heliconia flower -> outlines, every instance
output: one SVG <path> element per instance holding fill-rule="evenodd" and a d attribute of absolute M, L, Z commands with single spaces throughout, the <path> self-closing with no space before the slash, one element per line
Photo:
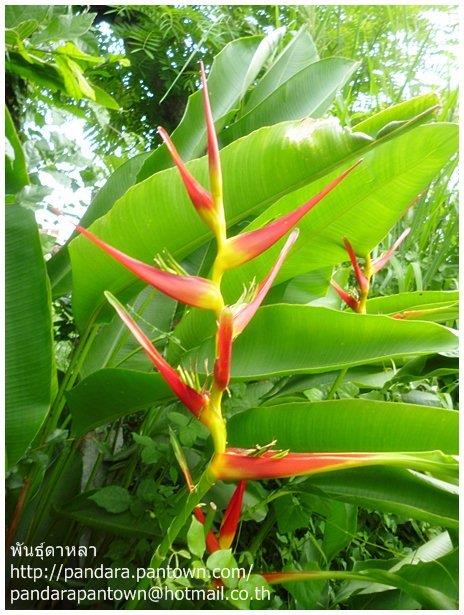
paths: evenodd
<path fill-rule="evenodd" d="M 197 276 L 179 275 L 159 269 L 129 256 L 111 246 L 83 227 L 77 226 L 78 231 L 142 280 L 174 299 L 193 306 L 218 311 L 223 307 L 223 301 L 219 289 L 209 280 Z"/>
<path fill-rule="evenodd" d="M 349 256 L 359 287 L 361 291 L 367 291 L 369 286 L 369 282 L 367 278 L 359 264 L 354 250 L 348 239 L 344 237 L 344 245 L 347 252 Z"/>
<path fill-rule="evenodd" d="M 440 478 L 455 479 L 458 466 L 457 458 L 444 454 L 439 451 L 413 452 L 348 452 L 326 453 L 294 453 L 286 451 L 278 451 L 263 447 L 256 450 L 229 448 L 214 457 L 210 468 L 217 480 L 228 480 L 232 481 L 247 480 L 273 479 L 307 475 L 330 471 L 346 469 L 362 466 L 385 465 L 396 467 L 403 467 L 414 470 L 430 472 Z"/>
<path fill-rule="evenodd" d="M 229 383 L 232 351 L 233 329 L 233 314 L 231 309 L 227 307 L 221 312 L 219 320 L 217 339 L 216 359 L 214 369 L 214 380 L 217 387 L 221 390 L 225 390 Z"/>
<path fill-rule="evenodd" d="M 203 87 L 202 91 L 203 96 L 205 119 L 207 130 L 207 150 L 208 154 L 210 182 L 212 195 L 216 205 L 220 202 L 222 203 L 222 176 L 217 137 L 214 124 L 209 97 L 206 77 L 203 62 L 200 62 L 201 79 Z"/>
<path fill-rule="evenodd" d="M 192 175 L 181 158 L 174 144 L 165 129 L 160 126 L 157 129 L 158 134 L 160 135 L 180 173 L 182 179 L 193 205 L 196 209 L 201 217 L 208 217 L 214 209 L 214 205 L 212 196 Z"/>
<path fill-rule="evenodd" d="M 253 480 L 282 478 L 309 474 L 330 469 L 341 469 L 345 467 L 350 467 L 368 459 L 373 454 L 365 453 L 289 453 L 280 451 L 266 450 L 261 455 L 251 455 L 248 449 L 229 448 L 223 453 L 215 457 L 212 463 L 212 469 L 217 478 L 221 480 Z"/>
<path fill-rule="evenodd" d="M 361 161 L 358 161 L 353 165 L 332 181 L 310 200 L 293 211 L 284 215 L 278 219 L 259 229 L 243 233 L 231 238 L 227 239 L 219 258 L 221 266 L 224 270 L 239 266 L 254 258 L 276 243 L 280 238 L 297 224 L 302 217 L 306 214 L 315 206 L 359 165 Z"/>
<path fill-rule="evenodd" d="M 238 310 L 234 316 L 233 329 L 233 333 L 234 337 L 238 336 L 244 329 L 253 317 L 260 306 L 279 272 L 281 267 L 291 248 L 297 239 L 299 234 L 299 229 L 294 229 L 288 238 L 282 249 L 276 262 L 266 277 L 260 285 L 253 300 L 243 306 L 240 305 Z"/>
<path fill-rule="evenodd" d="M 330 284 L 335 291 L 336 291 L 339 296 L 350 308 L 356 312 L 358 312 L 359 308 L 359 301 L 353 297 L 350 293 L 347 292 L 343 289 L 333 280 L 331 279 Z"/>
<path fill-rule="evenodd" d="M 208 398 L 206 394 L 197 391 L 183 382 L 179 374 L 164 358 L 154 346 L 146 335 L 131 317 L 117 299 L 110 292 L 105 292 L 106 298 L 116 311 L 121 319 L 129 329 L 159 372 L 165 381 L 174 393 L 191 412 L 198 418 L 203 409 L 208 404 Z"/>
<path fill-rule="evenodd" d="M 394 253 L 400 245 L 409 234 L 412 228 L 407 228 L 389 249 L 379 257 L 373 260 L 372 263 L 373 270 L 375 273 L 384 267 L 386 263 L 390 260 Z"/>
<path fill-rule="evenodd" d="M 221 549 L 229 549 L 235 537 L 241 513 L 244 495 L 246 488 L 246 480 L 240 480 L 231 498 L 224 514 L 219 533 L 219 544 Z"/>
<path fill-rule="evenodd" d="M 205 537 L 205 541 L 208 552 L 211 553 L 221 549 L 218 539 L 211 530 L 207 532 Z M 198 521 L 204 525 L 206 520 L 205 516 L 203 512 L 199 506 L 194 508 L 193 513 Z"/>

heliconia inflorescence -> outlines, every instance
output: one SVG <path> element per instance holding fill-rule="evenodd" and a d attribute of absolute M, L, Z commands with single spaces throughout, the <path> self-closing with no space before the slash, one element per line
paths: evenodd
<path fill-rule="evenodd" d="M 157 268 L 125 254 L 82 227 L 77 228 L 85 237 L 143 281 L 178 301 L 197 308 L 212 310 L 216 318 L 215 352 L 213 373 L 209 374 L 202 385 L 182 367 L 174 370 L 122 305 L 108 292 L 107 298 L 173 392 L 189 411 L 210 430 L 215 450 L 209 469 L 215 480 L 233 481 L 237 483 L 217 534 L 212 529 L 211 510 L 206 517 L 197 500 L 193 510 L 195 517 L 206 526 L 206 543 L 209 553 L 231 547 L 237 531 L 247 480 L 275 479 L 385 462 L 390 460 L 394 463 L 418 463 L 417 468 L 428 468 L 427 464 L 402 454 L 392 457 L 385 453 L 354 452 L 300 453 L 276 450 L 269 446 L 257 446 L 256 450 L 228 448 L 226 425 L 222 412 L 222 398 L 229 385 L 234 341 L 244 330 L 265 299 L 298 237 L 297 223 L 353 172 L 361 161 L 355 163 L 329 182 L 320 192 L 303 204 L 262 227 L 228 238 L 226 233 L 220 156 L 204 69 L 201 65 L 209 174 L 209 189 L 205 188 L 192 174 L 164 128 L 157 129 L 178 170 L 188 195 L 195 209 L 214 234 L 217 242 L 217 252 L 210 278 L 188 275 L 173 261 L 167 263 L 160 258 L 156 259 Z M 274 264 L 260 284 L 252 287 L 233 305 L 226 305 L 221 290 L 222 275 L 229 269 L 237 267 L 258 256 L 281 240 L 288 233 L 287 237 Z M 354 296 L 332 281 L 332 286 L 347 305 L 356 312 L 364 314 L 372 276 L 386 264 L 409 232 L 408 228 L 385 253 L 372 261 L 370 254 L 364 255 L 364 267 L 360 265 L 356 251 L 348 237 L 343 240 L 358 286 L 358 297 Z M 193 494 L 196 488 L 179 445 L 172 436 L 171 442 L 189 491 Z M 405 312 L 395 318 L 408 318 Z"/>
<path fill-rule="evenodd" d="M 366 312 L 366 304 L 373 275 L 385 266 L 398 248 L 410 232 L 411 228 L 407 228 L 387 251 L 379 257 L 375 259 L 371 259 L 370 253 L 366 255 L 364 269 L 360 265 L 355 251 L 349 240 L 345 237 L 343 240 L 344 247 L 348 254 L 357 283 L 358 287 L 358 297 L 353 296 L 350 292 L 346 291 L 342 288 L 333 279 L 330 283 L 332 287 L 337 293 L 344 303 L 355 312 L 365 314 Z M 393 316 L 399 318 L 401 316 Z"/>

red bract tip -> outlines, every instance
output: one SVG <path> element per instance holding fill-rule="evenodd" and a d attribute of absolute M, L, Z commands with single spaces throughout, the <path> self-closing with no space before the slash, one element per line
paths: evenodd
<path fill-rule="evenodd" d="M 410 232 L 411 228 L 404 229 L 405 230 L 391 247 L 391 248 L 384 253 L 379 257 L 372 261 L 372 266 L 375 273 L 376 273 L 387 264 L 388 261 L 390 260 L 394 253 Z"/>
<path fill-rule="evenodd" d="M 230 308 L 225 308 L 221 313 L 219 321 L 217 344 L 217 356 L 214 369 L 214 379 L 217 386 L 220 390 L 226 389 L 229 383 L 230 375 L 231 358 L 232 350 L 233 328 L 233 315 Z"/>
<path fill-rule="evenodd" d="M 235 536 L 240 518 L 243 502 L 243 498 L 246 488 L 246 480 L 241 480 L 238 484 L 229 502 L 222 521 L 219 533 L 219 544 L 221 549 L 227 549 L 231 546 Z"/>
<path fill-rule="evenodd" d="M 256 230 L 247 232 L 231 238 L 227 240 L 221 258 L 221 264 L 224 270 L 239 266 L 256 257 L 278 241 L 281 237 L 297 224 L 299 220 L 315 206 L 345 178 L 350 173 L 356 168 L 361 161 L 357 162 L 332 181 L 322 190 L 305 204 L 264 227 Z"/>
<path fill-rule="evenodd" d="M 344 238 L 343 242 L 350 259 L 359 287 L 360 291 L 367 291 L 369 287 L 369 282 L 367 278 L 361 268 L 359 264 L 354 250 L 348 239 Z"/>
<path fill-rule="evenodd" d="M 278 274 L 283 263 L 293 245 L 298 237 L 299 233 L 298 229 L 294 229 L 288 238 L 280 253 L 276 262 L 266 277 L 260 285 L 254 299 L 243 307 L 241 307 L 234 317 L 234 338 L 241 333 L 253 317 L 260 306 Z"/>
<path fill-rule="evenodd" d="M 171 366 L 166 361 L 152 343 L 119 302 L 111 293 L 105 291 L 105 296 L 116 311 L 121 319 L 132 333 L 147 355 L 160 373 L 162 377 L 174 393 L 191 412 L 198 418 L 201 412 L 207 403 L 208 399 L 206 395 L 202 394 L 185 384 L 181 379 L 177 371 Z"/>
<path fill-rule="evenodd" d="M 343 289 L 333 280 L 331 280 L 330 283 L 332 287 L 337 293 L 339 296 L 353 311 L 358 312 L 359 308 L 359 301 L 357 300 L 350 294 Z"/>
<path fill-rule="evenodd" d="M 91 241 L 145 282 L 156 288 L 174 299 L 193 306 L 218 311 L 222 306 L 223 302 L 222 297 L 217 287 L 209 280 L 199 277 L 178 275 L 165 271 L 156 268 L 131 257 L 106 243 L 87 229 L 77 226 L 77 230 L 84 235 Z"/>
<path fill-rule="evenodd" d="M 212 466 L 215 477 L 221 480 L 249 480 L 272 479 L 303 475 L 355 466 L 365 463 L 374 462 L 378 459 L 378 455 L 371 453 L 287 453 L 280 451 L 268 450 L 259 455 L 255 455 L 246 449 L 230 448 L 223 453 L 215 457 Z"/>
<path fill-rule="evenodd" d="M 188 170 L 168 134 L 163 127 L 158 127 L 157 131 L 166 145 L 171 156 L 181 175 L 183 181 L 193 205 L 197 210 L 200 216 L 204 217 L 207 212 L 214 209 L 213 200 L 211 195 L 193 176 Z"/>
<path fill-rule="evenodd" d="M 210 180 L 212 195 L 216 198 L 222 198 L 222 177 L 218 144 L 210 102 L 205 72 L 203 62 L 200 62 L 200 66 L 201 78 L 203 87 L 202 91 L 203 95 L 205 119 L 207 130 L 207 147 L 209 164 Z"/>

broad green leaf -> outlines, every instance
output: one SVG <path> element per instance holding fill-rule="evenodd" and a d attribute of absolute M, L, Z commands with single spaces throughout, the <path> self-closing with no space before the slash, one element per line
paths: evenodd
<path fill-rule="evenodd" d="M 93 491 L 82 494 L 55 510 L 55 514 L 79 523 L 86 527 L 113 534 L 131 537 L 144 537 L 158 539 L 160 538 L 159 524 L 146 513 L 141 517 L 136 517 L 129 512 L 117 513 L 111 513 L 106 511 L 91 500 L 96 491 Z"/>
<path fill-rule="evenodd" d="M 355 61 L 342 58 L 328 58 L 312 63 L 298 72 L 274 90 L 258 104 L 220 134 L 220 141 L 223 146 L 263 126 L 268 126 L 288 119 L 295 120 L 307 117 L 319 118 L 328 110 L 332 103 L 338 90 L 345 84 L 358 65 Z"/>
<path fill-rule="evenodd" d="M 412 359 L 402 366 L 394 376 L 392 381 L 403 381 L 410 382 L 416 380 L 420 380 L 424 378 L 441 377 L 451 374 L 457 373 L 459 369 L 459 362 L 458 357 L 438 355 L 431 356 L 425 356 Z"/>
<path fill-rule="evenodd" d="M 243 107 L 243 113 L 246 113 L 255 107 L 272 93 L 278 87 L 309 64 L 318 60 L 317 50 L 310 34 L 306 27 L 302 27 L 299 31 L 286 46 L 263 77 L 259 80 L 257 85 L 253 88 L 247 101 Z"/>
<path fill-rule="evenodd" d="M 38 231 L 33 212 L 17 206 L 6 207 L 6 352 L 6 440 L 8 464 L 13 465 L 22 457 L 38 431 L 48 412 L 51 399 L 51 392 L 54 381 L 54 363 L 52 349 L 52 326 L 50 292 Z"/>
<path fill-rule="evenodd" d="M 273 287 L 268 294 L 265 301 L 267 304 L 274 303 L 299 303 L 306 304 L 317 300 L 326 295 L 332 275 L 333 267 L 328 267 L 297 276 L 282 284 Z"/>
<path fill-rule="evenodd" d="M 22 146 L 9 111 L 5 105 L 5 137 L 7 140 L 7 145 L 5 149 L 5 186 L 7 194 L 14 194 L 20 191 L 26 185 L 30 183 L 27 171 L 26 162 Z"/>
<path fill-rule="evenodd" d="M 394 314 L 405 311 L 416 311 L 420 312 L 415 319 L 424 320 L 431 320 L 437 322 L 442 322 L 457 319 L 459 308 L 458 304 L 459 296 L 458 291 L 418 291 L 414 292 L 407 292 L 386 296 L 376 297 L 368 300 L 366 305 L 367 313 L 374 314 Z"/>
<path fill-rule="evenodd" d="M 401 559 L 383 560 L 384 561 L 373 560 L 359 561 L 355 562 L 353 569 L 354 571 L 366 569 L 376 569 L 380 568 L 379 564 L 382 564 L 382 569 L 391 572 L 395 572 L 399 570 L 404 566 L 410 564 L 418 565 L 423 562 L 431 562 L 445 556 L 453 551 L 452 544 L 448 532 L 443 532 L 416 549 L 409 555 Z M 393 591 L 389 588 L 377 583 L 358 581 L 352 581 L 343 585 L 337 593 L 336 600 L 343 602 L 347 600 L 352 594 L 364 597 L 357 604 L 365 604 L 365 607 L 377 608 L 379 597 L 383 604 L 391 604 L 393 608 L 400 603 L 398 592 Z M 420 606 L 418 603 L 410 605 L 410 608 L 416 609 Z M 451 587 L 451 595 L 456 592 L 454 587 Z M 386 593 L 388 596 L 381 596 Z"/>
<path fill-rule="evenodd" d="M 390 367 L 382 369 L 378 366 L 367 366 L 355 367 L 348 370 L 343 379 L 343 383 L 350 382 L 362 389 L 381 389 L 390 380 L 395 376 L 394 370 Z M 294 378 L 284 386 L 278 390 L 278 395 L 288 395 L 296 392 L 300 392 L 311 388 L 325 386 L 334 384 L 335 380 L 338 376 L 338 373 L 328 372 L 329 373 L 315 374 Z M 426 360 L 427 356 L 422 359 Z"/>
<path fill-rule="evenodd" d="M 206 549 L 205 538 L 205 530 L 203 524 L 198 521 L 194 516 L 192 516 L 191 523 L 189 528 L 187 532 L 187 542 L 190 552 L 201 559 Z"/>
<path fill-rule="evenodd" d="M 286 123 L 259 130 L 221 151 L 223 170 L 226 214 L 230 225 L 257 211 L 261 211 L 284 194 L 327 172 L 327 165 L 332 166 L 344 161 L 370 140 L 341 127 L 336 119 L 311 122 L 310 135 L 301 134 L 301 124 Z M 134 186 L 115 203 L 111 211 L 92 226 L 94 232 L 132 256 L 150 262 L 156 253 L 165 248 L 180 261 L 207 241 L 212 235 L 198 217 L 187 196 L 176 169 L 167 169 Z M 103 302 L 103 290 L 109 290 L 121 297 L 121 291 L 127 288 L 129 297 L 137 291 L 137 282 L 131 274 L 80 236 L 72 242 L 69 248 L 73 265 L 74 309 L 79 326 L 85 326 Z M 186 166 L 206 185 L 207 171 L 206 157 L 191 162 Z M 300 140 L 290 139 L 293 130 L 300 131 Z M 301 204 L 298 196 L 293 205 Z M 320 148 L 324 149 L 325 155 L 321 157 Z"/>
<path fill-rule="evenodd" d="M 368 570 L 362 573 L 368 580 L 399 588 L 408 594 L 424 607 L 434 609 L 453 609 L 457 608 L 458 588 L 458 557 L 457 550 L 436 560 L 410 565 L 406 565 L 397 572 L 378 570 Z"/>
<path fill-rule="evenodd" d="M 430 109 L 434 108 L 440 103 L 440 99 L 436 93 L 433 92 L 421 95 L 387 108 L 356 124 L 355 129 L 375 137 L 378 132 L 392 122 L 398 122 L 411 120 Z"/>
<path fill-rule="evenodd" d="M 424 479 L 422 475 L 401 468 L 373 467 L 366 467 L 311 476 L 303 483 L 296 485 L 296 489 L 305 489 L 327 497 L 371 509 L 397 514 L 403 517 L 427 521 L 432 524 L 448 527 L 458 527 L 459 517 L 459 501 L 456 487 L 452 486 L 445 488 L 444 483 L 434 483 Z"/>
<path fill-rule="evenodd" d="M 287 582 L 282 584 L 283 586 L 295 600 L 295 607 L 299 610 L 316 610 L 320 609 L 323 603 L 321 596 L 327 584 L 327 580 L 311 580 L 305 583 L 299 582 Z M 316 571 L 320 570 L 319 564 L 313 560 L 309 562 L 305 562 L 301 565 L 301 569 L 305 571 Z M 287 571 L 294 569 L 294 565 L 288 563 L 283 570 Z"/>
<path fill-rule="evenodd" d="M 278 497 L 273 500 L 273 505 L 277 522 L 277 526 L 280 533 L 289 533 L 302 528 L 309 528 L 311 520 L 311 515 L 315 513 L 324 517 L 328 517 L 331 513 L 331 503 L 325 499 L 309 493 L 304 493 L 298 492 L 297 496 L 293 493 L 289 493 L 287 489 L 282 493 L 278 493 Z"/>
<path fill-rule="evenodd" d="M 358 510 L 356 505 L 339 502 L 331 502 L 330 513 L 327 517 L 325 524 L 324 535 L 322 543 L 322 548 L 326 556 L 328 563 L 343 549 L 349 545 L 351 541 L 355 538 L 357 530 L 357 514 Z"/>
<path fill-rule="evenodd" d="M 6 71 L 13 73 L 32 83 L 54 91 L 60 90 L 64 91 L 65 87 L 63 79 L 54 65 L 38 64 L 30 64 L 18 54 L 12 53 L 9 60 L 5 64 Z"/>
<path fill-rule="evenodd" d="M 252 36 L 239 39 L 231 42 L 215 57 L 208 78 L 208 88 L 213 116 L 217 131 L 221 129 L 229 113 L 235 108 L 246 91 L 257 75 L 272 49 L 260 36 Z M 184 160 L 189 160 L 200 155 L 205 147 L 206 131 L 202 98 L 202 91 L 197 91 L 189 97 L 185 112 L 179 124 L 172 134 L 173 141 Z M 138 176 L 138 181 L 145 179 L 154 173 L 172 166 L 171 158 L 165 145 L 161 145 L 153 152 L 149 156 L 143 165 Z"/>
<path fill-rule="evenodd" d="M 57 41 L 68 41 L 76 39 L 85 34 L 90 28 L 97 13 L 88 12 L 77 15 L 70 14 L 56 15 L 52 18 L 45 28 L 32 37 L 31 42 L 34 46 L 41 43 L 47 43 Z"/>
<path fill-rule="evenodd" d="M 328 308 L 298 305 L 276 304 L 261 308 L 242 334 L 235 340 L 232 363 L 232 377 L 239 379 L 257 379 L 279 375 L 322 372 L 382 361 L 395 357 L 429 354 L 456 350 L 457 338 L 455 332 L 436 323 L 399 320 L 381 315 L 363 315 L 333 310 Z M 212 338 L 184 357 L 184 365 L 197 364 L 200 370 L 207 358 L 211 364 L 213 353 L 213 342 Z"/>
<path fill-rule="evenodd" d="M 92 84 L 92 88 L 94 92 L 95 102 L 101 105 L 106 108 L 114 110 L 119 110 L 120 106 L 114 98 L 104 90 L 96 85 Z"/>
<path fill-rule="evenodd" d="M 405 566 L 396 572 L 381 569 L 381 565 L 377 569 L 366 566 L 366 569 L 357 571 L 348 571 L 330 570 L 303 572 L 297 571 L 292 574 L 292 583 L 309 581 L 314 582 L 332 579 L 384 584 L 386 590 L 390 587 L 397 588 L 405 592 L 425 608 L 432 609 L 454 609 L 457 605 L 457 575 L 458 563 L 457 550 L 456 550 L 435 561 L 422 563 L 410 566 Z M 281 579 L 273 582 L 282 582 Z"/>
<path fill-rule="evenodd" d="M 63 80 L 65 93 L 72 98 L 79 100 L 84 96 L 88 96 L 88 92 L 85 87 L 82 87 L 82 83 L 79 77 L 71 67 L 69 58 L 56 54 L 55 57 L 55 65 L 59 74 Z"/>
<path fill-rule="evenodd" d="M 7 28 L 16 28 L 21 24 L 31 19 L 42 22 L 53 9 L 51 6 L 23 5 L 5 5 L 5 24 Z"/>
<path fill-rule="evenodd" d="M 276 439 L 278 448 L 299 452 L 384 452 L 427 451 L 440 450 L 449 454 L 458 454 L 458 412 L 429 406 L 358 399 L 344 399 L 318 402 L 304 402 L 260 407 L 237 414 L 228 421 L 228 439 L 231 446 L 251 448 L 257 444 L 264 445 Z"/>
<path fill-rule="evenodd" d="M 109 211 L 116 200 L 120 198 L 136 181 L 137 174 L 148 154 L 142 153 L 132 158 L 117 168 L 104 185 L 97 193 L 90 204 L 80 222 L 81 226 L 86 227 Z M 72 283 L 71 270 L 68 249 L 69 242 L 75 236 L 74 232 L 70 239 L 48 262 L 47 265 L 52 287 L 52 293 L 55 298 L 70 292 Z"/>
<path fill-rule="evenodd" d="M 115 514 L 125 512 L 130 507 L 131 501 L 131 497 L 127 489 L 116 485 L 109 485 L 95 491 L 89 498 L 106 511 Z"/>
<path fill-rule="evenodd" d="M 110 367 L 144 371 L 151 371 L 153 366 L 129 330 L 116 313 L 111 322 L 100 327 L 96 336 L 89 349 L 80 371 L 81 377 L 85 377 L 100 369 Z M 131 305 L 132 311 L 151 339 L 160 350 L 167 341 L 167 334 L 170 330 L 176 306 L 176 302 L 150 287 L 146 287 Z"/>
<path fill-rule="evenodd" d="M 450 605 L 452 608 L 457 606 L 458 590 L 458 550 L 456 549 L 439 558 L 434 560 L 422 562 L 416 565 L 405 565 L 396 573 L 406 580 L 413 586 L 417 584 L 443 594 L 450 599 Z M 418 601 L 425 605 L 424 601 Z"/>
<path fill-rule="evenodd" d="M 82 381 L 75 387 L 66 393 L 67 400 L 73 419 L 72 427 L 73 433 L 77 436 L 83 435 L 98 426 L 139 410 L 151 407 L 156 403 L 173 397 L 171 392 L 158 373 L 146 373 L 121 369 L 108 369 L 96 371 Z"/>

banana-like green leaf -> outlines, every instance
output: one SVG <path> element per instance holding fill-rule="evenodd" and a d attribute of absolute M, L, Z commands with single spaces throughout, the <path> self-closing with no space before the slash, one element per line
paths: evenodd
<path fill-rule="evenodd" d="M 418 357 L 412 359 L 399 369 L 392 379 L 394 382 L 401 381 L 410 382 L 416 380 L 420 380 L 424 378 L 437 378 L 452 374 L 456 374 L 459 370 L 459 360 L 457 356 L 446 356 L 438 354 L 438 355 Z"/>
<path fill-rule="evenodd" d="M 457 338 L 455 332 L 439 324 L 427 322 L 398 320 L 382 315 L 362 315 L 312 306 L 278 304 L 262 307 L 245 330 L 234 343 L 232 362 L 232 377 L 239 379 L 259 379 L 279 375 L 322 372 L 382 361 L 395 357 L 429 354 L 456 350 Z M 200 370 L 207 359 L 211 365 L 213 354 L 213 340 L 209 339 L 183 358 L 184 366 L 197 366 Z"/>
<path fill-rule="evenodd" d="M 27 171 L 25 158 L 20 139 L 17 133 L 8 108 L 5 105 L 5 136 L 6 140 L 5 157 L 5 183 L 6 193 L 10 194 L 14 194 L 30 183 Z"/>
<path fill-rule="evenodd" d="M 288 79 L 273 91 L 253 108 L 220 134 L 220 141 L 223 146 L 263 126 L 269 125 L 289 119 L 299 119 L 305 117 L 317 118 L 322 116 L 330 107 L 338 90 L 343 87 L 358 65 L 358 63 L 344 58 L 326 58 L 317 62 L 311 63 Z"/>
<path fill-rule="evenodd" d="M 457 528 L 459 521 L 459 503 L 457 489 L 454 485 L 447 485 L 439 481 L 432 482 L 424 478 L 421 474 L 400 468 L 376 467 L 366 467 L 311 476 L 304 483 L 295 485 L 295 489 L 315 490 L 317 494 L 367 508 L 397 514 L 403 517 L 423 520 L 435 525 Z"/>
<path fill-rule="evenodd" d="M 67 401 L 73 418 L 72 431 L 77 436 L 83 435 L 100 425 L 108 423 L 118 418 L 152 406 L 173 397 L 172 393 L 158 373 L 147 373 L 130 370 L 109 368 L 96 371 L 83 380 L 75 387 L 66 393 Z"/>
<path fill-rule="evenodd" d="M 283 33 L 283 31 L 276 36 L 267 37 L 263 40 L 260 36 L 242 38 L 229 43 L 214 59 L 208 79 L 208 88 L 213 116 L 218 132 L 232 110 L 237 107 L 241 99 L 259 72 Z M 200 155 L 206 144 L 205 138 L 206 130 L 201 92 L 197 91 L 189 97 L 184 115 L 179 124 L 172 134 L 172 138 L 180 154 L 184 160 L 189 160 Z M 173 165 L 166 146 L 160 145 L 148 158 L 139 173 L 138 181 L 145 179 L 154 173 Z"/>
<path fill-rule="evenodd" d="M 295 303 L 306 304 L 318 300 L 326 295 L 329 287 L 333 269 L 332 267 L 328 267 L 318 270 L 309 272 L 296 277 L 282 284 L 273 287 L 269 292 L 265 300 L 265 304 L 278 303 Z"/>
<path fill-rule="evenodd" d="M 245 448 L 252 448 L 257 444 L 264 445 L 276 439 L 278 449 L 289 449 L 294 452 L 354 452 L 425 451 L 440 450 L 449 454 L 458 454 L 458 412 L 429 406 L 361 399 L 344 399 L 318 402 L 304 402 L 260 407 L 237 414 L 228 421 L 228 440 L 230 445 Z"/>
<path fill-rule="evenodd" d="M 363 583 L 371 583 L 381 584 L 383 589 L 397 588 L 406 593 L 420 605 L 427 609 L 438 609 L 451 610 L 457 607 L 458 587 L 457 583 L 458 573 L 458 554 L 455 550 L 440 558 L 429 562 L 423 562 L 413 565 L 406 565 L 394 572 L 380 568 L 374 568 L 366 565 L 365 570 L 347 571 L 332 570 L 322 571 L 303 571 L 275 573 L 265 575 L 267 581 L 272 584 L 281 583 L 293 583 L 309 581 L 314 582 L 331 579 L 353 581 Z"/>
<path fill-rule="evenodd" d="M 367 313 L 372 314 L 388 314 L 392 315 L 401 312 L 406 312 L 405 317 L 409 319 L 426 320 L 430 320 L 436 322 L 443 322 L 457 318 L 459 309 L 458 301 L 459 297 L 458 291 L 418 291 L 414 292 L 407 292 L 386 296 L 369 299 L 366 304 Z"/>
<path fill-rule="evenodd" d="M 8 464 L 13 465 L 23 456 L 39 429 L 49 410 L 54 379 L 54 363 L 52 349 L 52 325 L 50 291 L 37 225 L 32 211 L 16 206 L 8 206 L 6 210 L 6 426 L 6 440 Z"/>
<path fill-rule="evenodd" d="M 420 568 L 414 570 L 415 574 L 427 576 L 430 582 L 451 598 L 456 598 L 457 587 L 453 578 L 453 569 L 457 558 L 450 539 L 449 532 L 442 532 L 415 550 L 409 555 L 401 559 L 357 561 L 354 565 L 353 570 L 379 569 L 381 564 L 383 569 L 390 572 L 396 572 L 406 565 L 414 564 Z M 364 609 L 377 609 L 381 607 L 393 609 L 410 609 L 414 610 L 420 608 L 420 603 L 414 602 L 399 590 L 394 590 L 381 584 L 363 581 L 352 581 L 341 586 L 337 592 L 336 598 L 337 602 L 344 602 L 352 596 L 356 599 L 349 602 L 350 606 Z M 440 559 L 441 572 L 437 569 L 423 568 L 420 563 L 435 562 Z M 419 583 L 424 584 L 423 576 Z M 413 571 L 411 567 L 407 575 Z"/>
<path fill-rule="evenodd" d="M 266 98 L 281 85 L 298 72 L 319 59 L 316 47 L 312 38 L 306 27 L 302 27 L 282 51 L 267 72 L 259 81 L 250 94 L 248 99 L 243 108 L 242 114 L 245 114 L 254 108 Z"/>
<path fill-rule="evenodd" d="M 378 134 L 380 130 L 384 129 L 393 122 L 403 122 L 411 120 L 422 114 L 428 110 L 435 109 L 440 102 L 438 95 L 434 92 L 430 92 L 410 99 L 387 108 L 355 124 L 355 129 L 366 133 L 374 137 Z"/>
<path fill-rule="evenodd" d="M 379 366 L 373 365 L 354 367 L 349 369 L 344 376 L 343 383 L 349 382 L 362 389 L 380 389 L 396 375 L 391 365 L 383 369 Z M 333 385 L 339 373 L 327 372 L 328 373 L 314 374 L 306 376 L 296 376 L 283 386 L 274 392 L 277 396 L 301 392 L 313 388 L 329 385 Z M 270 397 L 275 401 L 279 397 L 271 397 L 273 393 L 271 390 Z"/>

